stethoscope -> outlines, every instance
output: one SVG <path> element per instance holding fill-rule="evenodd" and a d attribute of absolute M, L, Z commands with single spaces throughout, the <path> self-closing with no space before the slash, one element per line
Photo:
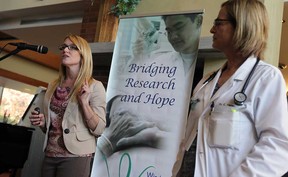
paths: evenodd
<path fill-rule="evenodd" d="M 240 92 L 236 92 L 234 95 L 234 103 L 239 106 L 243 105 L 247 98 L 247 94 L 246 96 L 245 91 L 254 72 L 260 60 L 258 57 L 257 60 L 254 65 L 249 74 L 245 82 L 241 91 Z M 216 75 L 219 70 L 215 71 L 212 75 L 210 75 L 208 79 L 204 81 L 202 86 L 199 90 L 204 86 L 214 79 Z"/>

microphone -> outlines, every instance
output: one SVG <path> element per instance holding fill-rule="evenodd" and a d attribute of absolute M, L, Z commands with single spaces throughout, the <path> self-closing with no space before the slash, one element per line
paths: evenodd
<path fill-rule="evenodd" d="M 32 45 L 24 43 L 7 43 L 14 46 L 17 46 L 18 49 L 24 50 L 26 49 L 38 52 L 39 53 L 46 54 L 48 52 L 48 48 L 42 45 Z"/>

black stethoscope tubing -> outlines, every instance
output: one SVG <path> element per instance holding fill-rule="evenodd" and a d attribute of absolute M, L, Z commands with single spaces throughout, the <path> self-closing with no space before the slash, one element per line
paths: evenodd
<path fill-rule="evenodd" d="M 245 82 L 241 91 L 234 94 L 234 102 L 235 104 L 241 106 L 239 105 L 244 105 L 242 104 L 246 101 L 247 97 L 247 94 L 246 96 L 245 91 L 254 72 L 260 60 L 258 57 L 257 60 L 254 65 L 249 74 Z M 219 70 L 215 71 L 211 76 L 210 75 L 208 79 L 203 82 L 203 85 L 205 85 L 214 79 L 216 75 Z"/>
<path fill-rule="evenodd" d="M 257 60 L 249 74 L 245 83 L 244 84 L 244 85 L 241 91 L 242 92 L 244 93 L 251 78 L 256 68 L 256 67 L 258 64 L 260 60 L 258 57 Z"/>

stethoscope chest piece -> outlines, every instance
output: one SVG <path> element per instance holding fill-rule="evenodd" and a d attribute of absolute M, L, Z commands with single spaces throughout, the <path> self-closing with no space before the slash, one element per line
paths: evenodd
<path fill-rule="evenodd" d="M 244 105 L 242 104 L 246 101 L 247 97 L 245 93 L 241 92 L 237 92 L 236 94 L 235 92 L 234 99 L 234 103 L 239 106 Z"/>
<path fill-rule="evenodd" d="M 247 98 L 247 95 L 245 93 L 246 88 L 254 72 L 256 67 L 258 64 L 260 60 L 258 57 L 253 67 L 248 76 L 247 80 L 245 82 L 243 87 L 241 91 L 234 94 L 234 103 L 239 106 L 243 105 Z"/>

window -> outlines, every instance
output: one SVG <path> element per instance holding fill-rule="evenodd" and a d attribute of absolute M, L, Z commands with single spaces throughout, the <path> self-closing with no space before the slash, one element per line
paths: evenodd
<path fill-rule="evenodd" d="M 34 95 L 27 93 L 7 88 L 0 87 L 0 122 L 16 125 L 14 124 L 18 124 L 27 108 L 32 100 L 34 96 Z"/>

